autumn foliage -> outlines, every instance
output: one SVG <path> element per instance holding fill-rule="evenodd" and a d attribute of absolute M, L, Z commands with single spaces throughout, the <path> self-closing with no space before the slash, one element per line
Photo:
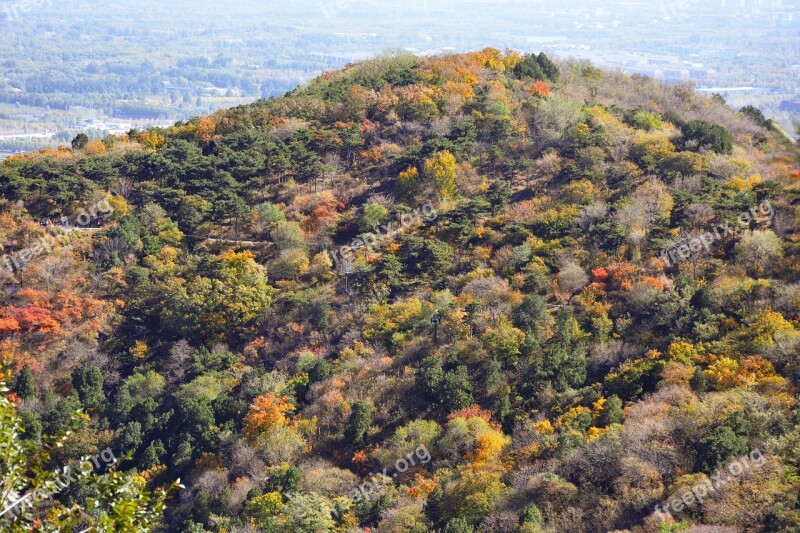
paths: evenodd
<path fill-rule="evenodd" d="M 287 425 L 290 420 L 286 415 L 293 412 L 295 408 L 286 397 L 278 398 L 272 393 L 268 393 L 255 399 L 244 419 L 243 434 L 249 441 L 255 442 L 263 435 L 271 429 L 277 426 Z"/>
<path fill-rule="evenodd" d="M 666 85 L 573 61 L 488 48 L 477 52 L 423 57 L 388 55 L 329 72 L 286 95 L 173 125 L 93 142 L 78 137 L 74 148 L 11 157 L 0 169 L 2 252 L 18 253 L 49 231 L 47 221 L 75 215 L 105 197 L 116 209 L 92 227 L 74 230 L 75 245 L 42 252 L 21 271 L 0 272 L 0 372 L 11 371 L 6 394 L 21 413 L 20 437 L 38 447 L 63 434 L 49 462 L 66 466 L 109 446 L 140 486 L 181 478 L 186 492 L 170 501 L 163 528 L 213 531 L 545 531 L 662 533 L 667 530 L 798 531 L 800 436 L 797 400 L 800 342 L 800 209 L 795 203 L 798 148 L 777 132 L 682 85 Z M 654 507 L 682 496 L 734 461 L 754 465 L 758 449 L 764 458 L 713 496 L 675 513 L 675 524 L 660 525 Z M 352 495 L 371 472 L 386 472 L 385 484 L 360 502 Z M 86 506 L 91 494 L 70 490 L 66 500 Z M 706 233 L 726 226 L 737 229 L 708 241 Z M 671 258 L 666 252 L 683 244 L 690 252 Z"/>

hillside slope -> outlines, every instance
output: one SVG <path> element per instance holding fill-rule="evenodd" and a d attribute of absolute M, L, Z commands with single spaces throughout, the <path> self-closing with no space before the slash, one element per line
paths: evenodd
<path fill-rule="evenodd" d="M 186 487 L 170 499 L 160 528 L 172 531 L 588 532 L 627 531 L 742 531 L 800 530 L 796 396 L 800 339 L 800 283 L 797 149 L 753 108 L 734 113 L 721 100 L 698 97 L 691 86 L 661 86 L 646 78 L 603 72 L 590 65 L 489 50 L 445 57 L 387 56 L 329 73 L 287 95 L 177 125 L 98 141 L 79 137 L 67 148 L 11 158 L 0 166 L 0 240 L 3 250 L 0 350 L 10 392 L 0 409 L 19 420 L 27 445 L 72 429 L 43 461 L 50 471 L 110 448 L 141 494 L 180 478 Z M 15 522 L 20 531 L 55 524 L 57 511 L 89 502 L 98 487 L 85 480 L 61 490 Z M 75 524 L 98 524 L 107 511 L 88 508 Z M 0 528 L 12 528 L 11 518 L 0 516 Z M 151 527 L 125 516 L 139 531 Z"/>

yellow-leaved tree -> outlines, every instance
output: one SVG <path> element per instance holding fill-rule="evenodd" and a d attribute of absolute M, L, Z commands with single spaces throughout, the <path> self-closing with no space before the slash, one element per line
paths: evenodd
<path fill-rule="evenodd" d="M 438 153 L 424 161 L 424 174 L 427 179 L 432 182 L 438 194 L 444 198 L 452 198 L 456 190 L 456 160 L 451 152 L 446 150 Z"/>

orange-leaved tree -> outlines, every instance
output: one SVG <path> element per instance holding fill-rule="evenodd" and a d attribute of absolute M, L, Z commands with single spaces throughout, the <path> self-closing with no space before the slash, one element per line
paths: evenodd
<path fill-rule="evenodd" d="M 245 419 L 243 429 L 243 433 L 245 437 L 249 442 L 254 443 L 262 436 L 271 429 L 277 426 L 283 426 L 287 425 L 290 419 L 286 416 L 295 410 L 295 406 L 290 403 L 287 397 L 278 398 L 271 392 L 255 398 Z"/>

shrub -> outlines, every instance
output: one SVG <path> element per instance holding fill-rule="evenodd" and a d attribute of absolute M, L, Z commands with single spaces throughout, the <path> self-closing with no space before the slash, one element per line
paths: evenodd
<path fill-rule="evenodd" d="M 722 426 L 714 431 L 712 434 L 702 439 L 699 444 L 696 465 L 696 469 L 702 472 L 709 474 L 713 472 L 716 467 L 736 456 L 743 455 L 749 451 L 748 443 L 744 438 L 738 435 L 728 426 Z"/>
<path fill-rule="evenodd" d="M 686 141 L 694 141 L 698 143 L 699 147 L 705 147 L 711 149 L 717 153 L 731 155 L 733 146 L 733 136 L 728 130 L 721 126 L 716 124 L 712 124 L 701 120 L 694 120 L 687 123 L 681 128 Z"/>

